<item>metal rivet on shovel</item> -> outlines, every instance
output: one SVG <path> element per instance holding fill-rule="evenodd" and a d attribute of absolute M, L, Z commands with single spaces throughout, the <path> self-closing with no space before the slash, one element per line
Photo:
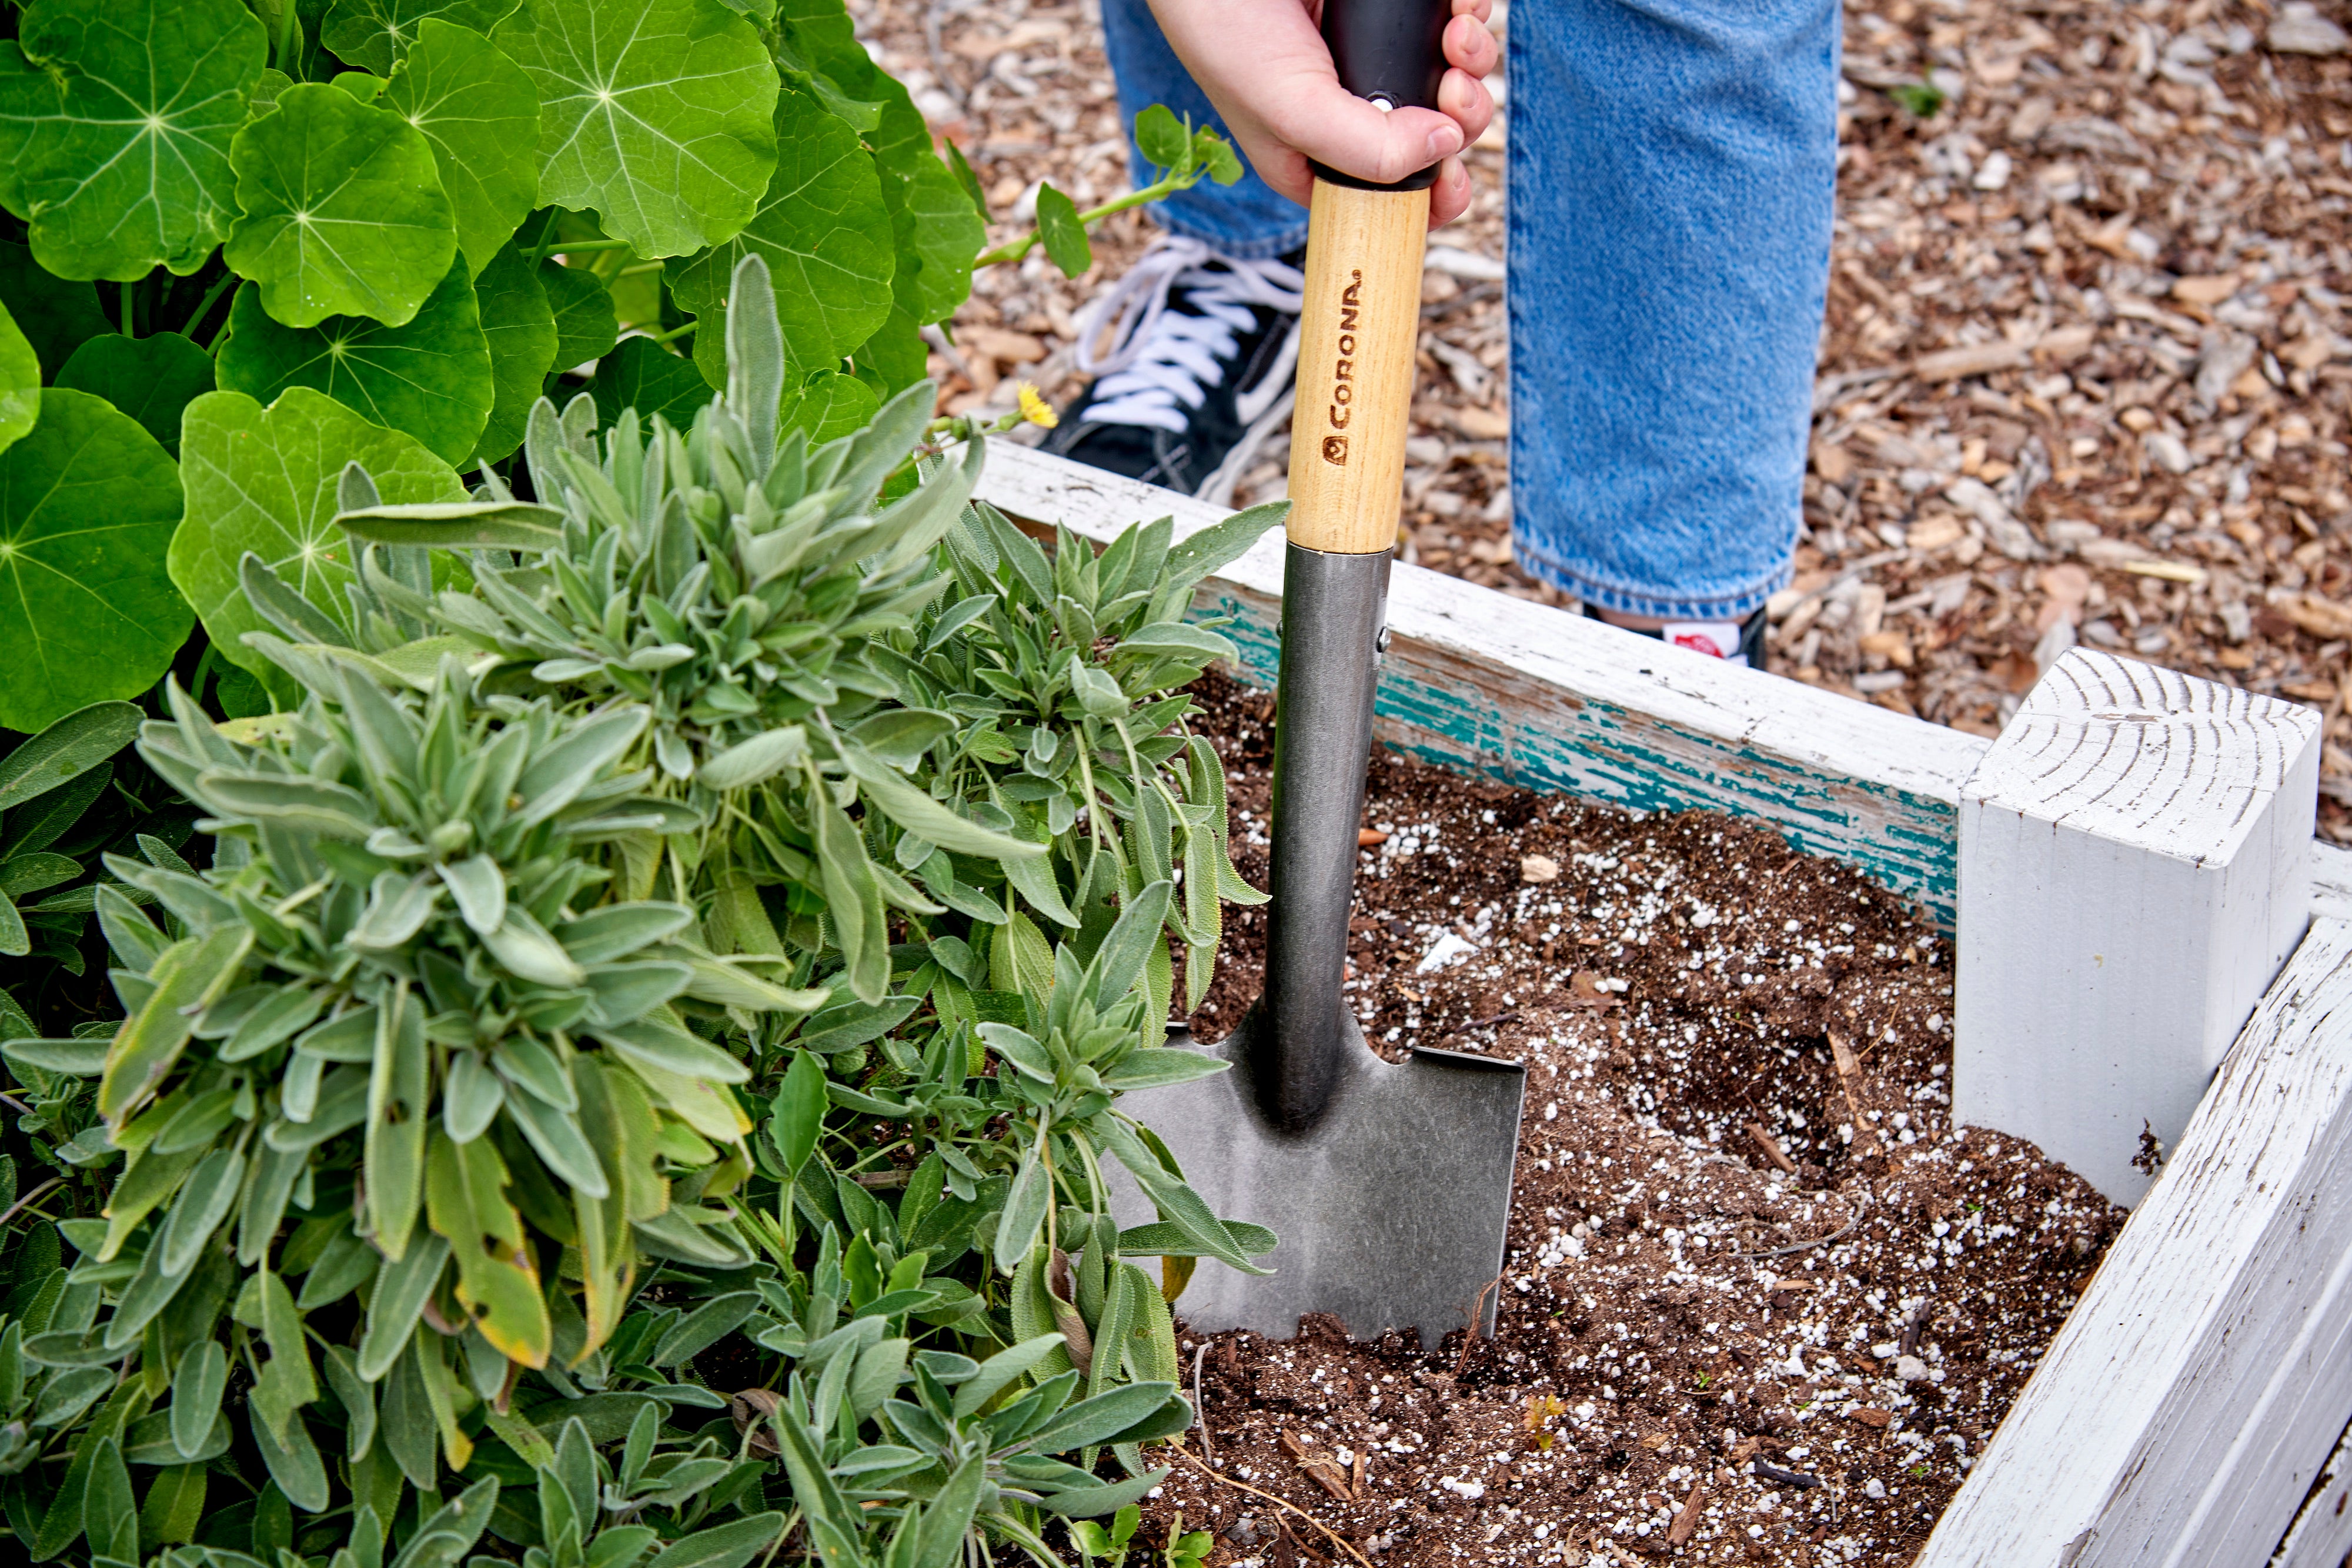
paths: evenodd
<path fill-rule="evenodd" d="M 1273 789 L 1272 878 L 1264 995 L 1238 1030 L 1214 1049 L 1233 1071 L 1132 1096 L 1128 1107 L 1166 1141 L 1217 1214 L 1271 1227 L 1282 1239 L 1265 1279 L 1212 1265 L 1198 1271 L 1176 1308 L 1198 1332 L 1244 1328 L 1287 1338 L 1307 1312 L 1332 1312 L 1360 1339 L 1411 1326 L 1432 1349 L 1450 1331 L 1492 1324 L 1524 1084 L 1521 1064 L 1422 1049 L 1396 1065 L 1371 1053 L 1342 992 L 1347 936 L 1390 559 L 1399 517 L 1432 169 L 1396 186 L 1374 187 L 1318 166 L 1312 200 L 1294 423 Z M 1360 95 L 1433 108 L 1443 70 L 1444 0 L 1329 0 L 1322 22 L 1343 84 Z"/>

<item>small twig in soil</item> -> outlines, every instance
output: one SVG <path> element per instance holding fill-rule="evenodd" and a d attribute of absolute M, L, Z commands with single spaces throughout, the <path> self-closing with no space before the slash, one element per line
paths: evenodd
<path fill-rule="evenodd" d="M 1462 1352 L 1455 1369 L 1455 1376 L 1459 1375 L 1465 1368 L 1471 1347 L 1479 1339 L 1478 1323 L 1487 1292 L 1497 1290 L 1505 1276 L 1500 1274 L 1483 1286 L 1475 1300 Z"/>
<path fill-rule="evenodd" d="M 1751 1121 L 1747 1127 L 1748 1132 L 1771 1163 L 1786 1174 L 1795 1175 L 1797 1167 L 1779 1144 L 1765 1129 L 1759 1121 Z"/>
<path fill-rule="evenodd" d="M 1832 1235 L 1809 1241 L 1771 1249 L 1739 1254 L 1742 1258 L 1750 1260 L 1777 1257 L 1801 1252 L 1836 1242 L 1853 1232 L 1858 1225 L 1861 1216 L 1858 1212 L 1843 1228 Z"/>
<path fill-rule="evenodd" d="M 1196 1420 L 1204 1451 L 1210 1461 L 1214 1462 L 1213 1449 L 1206 1419 L 1205 1399 L 1202 1390 L 1202 1365 L 1208 1346 L 1204 1340 L 1197 1348 L 1193 1371 Z"/>
<path fill-rule="evenodd" d="M 1753 1472 L 1760 1479 L 1802 1490 L 1811 1490 L 1822 1484 L 1819 1477 L 1781 1469 L 1759 1458 L 1752 1462 Z"/>
<path fill-rule="evenodd" d="M 1312 1516 L 1280 1497 L 1216 1473 L 1180 1446 L 1171 1445 L 1173 1450 L 1210 1479 L 1258 1497 L 1298 1517 L 1319 1531 L 1363 1568 L 1372 1568 L 1367 1559 L 1346 1541 Z"/>
<path fill-rule="evenodd" d="M 1467 1030 L 1481 1030 L 1494 1027 L 1517 1019 L 1519 1015 L 1519 1009 L 1511 1009 L 1482 1020 L 1476 1020 L 1463 1026 Z"/>
<path fill-rule="evenodd" d="M 1915 1355 L 1927 1311 L 1927 1303 L 1923 1301 L 1916 1306 L 1906 1320 L 1899 1345 L 1898 1355 Z"/>

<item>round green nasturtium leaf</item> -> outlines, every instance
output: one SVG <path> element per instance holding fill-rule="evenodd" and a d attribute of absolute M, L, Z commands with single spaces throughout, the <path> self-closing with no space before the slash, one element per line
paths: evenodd
<path fill-rule="evenodd" d="M 249 283 L 239 287 L 229 317 L 229 336 L 217 359 L 220 387 L 269 402 L 289 387 L 306 386 L 324 393 L 378 424 L 405 433 L 450 464 L 462 463 L 473 450 L 497 398 L 489 347 L 482 330 L 475 292 L 462 262 L 453 262 L 440 285 L 409 320 L 396 328 L 362 316 L 332 316 L 310 328 L 283 327 L 263 307 L 263 290 Z"/>
<path fill-rule="evenodd" d="M 39 267 L 26 246 L 0 240 L 0 307 L 5 307 L 23 331 L 46 371 L 61 367 L 82 342 L 114 329 L 99 306 L 96 290 L 89 283 L 58 278 Z"/>
<path fill-rule="evenodd" d="M 688 428 L 699 410 L 712 400 L 714 391 L 691 361 L 672 353 L 646 337 L 635 336 L 623 340 L 613 352 L 602 358 L 591 390 L 603 425 L 609 427 L 624 410 L 634 408 L 646 423 L 657 413 L 680 431 Z"/>
<path fill-rule="evenodd" d="M 541 393 L 546 377 L 557 363 L 558 329 L 536 267 L 510 242 L 501 248 L 474 284 L 483 332 L 488 341 L 495 393 L 494 406 L 467 466 L 503 459 L 521 445 L 530 409 Z"/>
<path fill-rule="evenodd" d="M 926 150 L 901 185 L 905 207 L 912 219 L 912 252 L 921 264 L 915 271 L 910 312 L 919 323 L 948 319 L 970 295 L 972 262 L 985 241 L 985 228 L 951 170 Z M 909 303 L 909 296 L 903 290 L 898 293 L 902 303 Z M 903 246 L 899 267 L 907 267 Z"/>
<path fill-rule="evenodd" d="M 329 84 L 305 83 L 286 89 L 274 110 L 236 132 L 231 152 L 243 212 L 223 254 L 230 268 L 260 286 L 261 304 L 277 321 L 294 327 L 312 327 L 333 315 L 364 315 L 391 325 L 407 324 L 446 275 L 457 250 L 451 205 L 441 187 L 432 149 L 421 132 L 394 112 L 362 102 Z"/>
<path fill-rule="evenodd" d="M 335 0 L 326 10 L 320 39 L 338 57 L 383 76 L 389 76 L 418 39 L 423 23 L 435 18 L 486 34 L 517 8 L 516 0 Z"/>
<path fill-rule="evenodd" d="M 0 306 L 0 450 L 5 450 L 30 431 L 37 419 L 42 376 L 41 366 L 34 349 L 4 306 Z"/>
<path fill-rule="evenodd" d="M 499 26 L 494 41 L 530 74 L 541 99 L 541 199 L 562 207 L 597 212 L 604 231 L 648 258 L 688 255 L 730 237 L 751 218 L 774 169 L 777 152 L 772 116 L 779 84 L 776 68 L 752 25 L 718 0 L 535 0 L 527 12 Z"/>
<path fill-rule="evenodd" d="M 160 264 L 183 276 L 196 270 L 226 235 L 237 212 L 229 151 L 268 56 L 262 24 L 240 0 L 37 0 L 23 12 L 16 44 L 0 47 L 0 55 L 22 57 L 33 69 L 0 71 L 0 119 L 20 127 L 0 194 L 29 225 L 29 246 L 44 268 L 67 278 L 135 280 Z"/>
<path fill-rule="evenodd" d="M 334 524 L 340 476 L 348 461 L 363 465 L 387 505 L 463 501 L 467 495 L 454 470 L 413 437 L 375 424 L 319 391 L 297 385 L 267 408 L 241 392 L 209 392 L 189 404 L 183 420 L 183 472 L 187 492 L 187 515 L 169 545 L 169 575 L 201 619 L 215 650 L 283 699 L 293 695 L 292 682 L 239 640 L 246 632 L 272 630 L 251 608 L 239 583 L 238 562 L 247 549 L 258 554 L 289 584 L 341 623 L 350 617 L 345 587 L 353 578 L 350 538 Z"/>
<path fill-rule="evenodd" d="M 889 219 L 872 158 L 860 145 L 856 131 L 806 94 L 786 87 L 779 92 L 775 120 L 779 156 L 775 173 L 749 223 L 735 237 L 691 258 L 674 258 L 666 265 L 673 294 L 681 308 L 701 319 L 695 356 L 709 379 L 715 365 L 723 381 L 725 292 L 742 256 L 754 251 L 766 261 L 788 359 L 805 369 L 832 368 L 882 324 L 892 304 L 890 279 L 896 258 L 889 238 Z"/>
<path fill-rule="evenodd" d="M 875 390 L 853 376 L 829 369 L 810 374 L 801 387 L 786 392 L 781 413 L 781 429 L 803 429 L 813 447 L 866 427 L 879 409 L 879 399 Z"/>
<path fill-rule="evenodd" d="M 189 401 L 215 388 L 215 366 L 212 358 L 191 340 L 178 333 L 158 333 L 136 340 L 110 333 L 86 341 L 58 372 L 54 384 L 99 395 L 141 424 L 173 456 L 179 452 L 181 414 Z"/>
<path fill-rule="evenodd" d="M 1040 241 L 1049 258 L 1066 277 L 1075 279 L 1086 272 L 1092 264 L 1091 246 L 1072 198 L 1049 184 L 1040 190 L 1036 208 Z"/>
<path fill-rule="evenodd" d="M 184 509 L 180 475 L 160 444 L 134 421 L 95 395 L 55 387 L 41 392 L 39 415 L 32 430 L 0 455 L 0 726 L 29 733 L 89 703 L 133 697 L 150 687 L 168 667 L 192 624 L 189 609 L 162 563 Z"/>
<path fill-rule="evenodd" d="M 479 33 L 436 17 L 426 17 L 418 26 L 415 41 L 383 94 L 381 103 L 416 128 L 432 147 L 445 193 L 451 201 L 459 244 L 472 275 L 478 276 L 534 204 L 537 191 L 539 102 L 530 77 Z"/>
<path fill-rule="evenodd" d="M 600 277 L 586 267 L 569 267 L 551 258 L 541 261 L 537 274 L 548 298 L 558 335 L 554 368 L 564 371 L 599 359 L 613 350 L 618 337 L 617 317 L 612 298 Z"/>

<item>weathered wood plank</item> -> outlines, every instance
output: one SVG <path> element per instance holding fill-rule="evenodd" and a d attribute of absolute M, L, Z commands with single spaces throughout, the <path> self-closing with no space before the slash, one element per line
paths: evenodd
<path fill-rule="evenodd" d="M 1415 567 L 1397 566 L 1390 597 L 1393 643 L 1379 695 L 1380 734 L 1388 744 L 1428 760 L 1542 790 L 1561 790 L 1643 810 L 1711 809 L 1766 820 L 1801 848 L 1844 861 L 1924 901 L 1948 926 L 1955 914 L 1958 792 L 1990 743 L 1980 738 L 1617 632 L 1591 622 Z M 993 443 L 978 494 L 1013 517 L 1060 523 L 1100 542 L 1135 521 L 1172 515 L 1179 537 L 1223 518 L 1230 509 L 1000 440 Z M 1245 677 L 1270 687 L 1275 678 L 1281 557 L 1278 540 L 1267 542 L 1202 587 L 1201 610 L 1233 616 Z M 2352 852 L 2314 846 L 2317 909 L 2352 918 Z"/>
<path fill-rule="evenodd" d="M 2301 1510 L 2270 1560 L 2268 1568 L 2341 1568 L 2352 1548 L 2352 1425 L 2347 1425 L 2319 1474 Z"/>
<path fill-rule="evenodd" d="M 2315 917 L 2352 918 L 2352 850 L 2315 840 L 2312 852 L 2312 912 Z"/>
<path fill-rule="evenodd" d="M 2352 1410 L 2352 923 L 2317 921 L 2240 1035 L 2168 1163 L 1916 1562 L 1917 1568 L 2174 1568 L 2261 1562 L 2279 1541 Z"/>
<path fill-rule="evenodd" d="M 1389 744 L 1424 759 L 1543 791 L 1565 791 L 1643 810 L 1714 810 L 1768 821 L 1799 848 L 1855 864 L 1890 887 L 1919 898 L 1948 924 L 1955 893 L 1952 849 L 1957 789 L 1987 743 L 1980 738 L 1661 644 L 1414 566 L 1397 566 L 1388 602 L 1391 640 L 1376 703 L 1380 735 Z M 1100 541 L 1135 521 L 1173 514 L 1181 535 L 1227 516 L 1225 509 L 1003 442 L 992 447 L 979 495 L 1012 515 L 1057 522 Z M 1202 588 L 1201 608 L 1232 617 L 1247 677 L 1273 685 L 1281 579 L 1280 536 L 1276 533 Z"/>
<path fill-rule="evenodd" d="M 2117 1203 L 2134 1203 L 2149 1182 L 2139 1150 L 2148 1132 L 2168 1148 L 2181 1133 L 2221 1059 L 2306 926 L 2320 744 L 2319 716 L 2310 708 L 2078 647 L 2052 665 L 1962 788 L 1958 831 L 1960 941 L 1956 978 L 1955 1120 L 2025 1136 Z"/>

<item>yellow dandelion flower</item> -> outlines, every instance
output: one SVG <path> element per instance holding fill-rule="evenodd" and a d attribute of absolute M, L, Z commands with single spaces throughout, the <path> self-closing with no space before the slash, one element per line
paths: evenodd
<path fill-rule="evenodd" d="M 1058 423 L 1058 418 L 1053 408 L 1045 402 L 1034 384 L 1023 381 L 1017 388 L 1020 411 L 1023 418 L 1029 423 L 1046 429 L 1055 428 Z"/>

